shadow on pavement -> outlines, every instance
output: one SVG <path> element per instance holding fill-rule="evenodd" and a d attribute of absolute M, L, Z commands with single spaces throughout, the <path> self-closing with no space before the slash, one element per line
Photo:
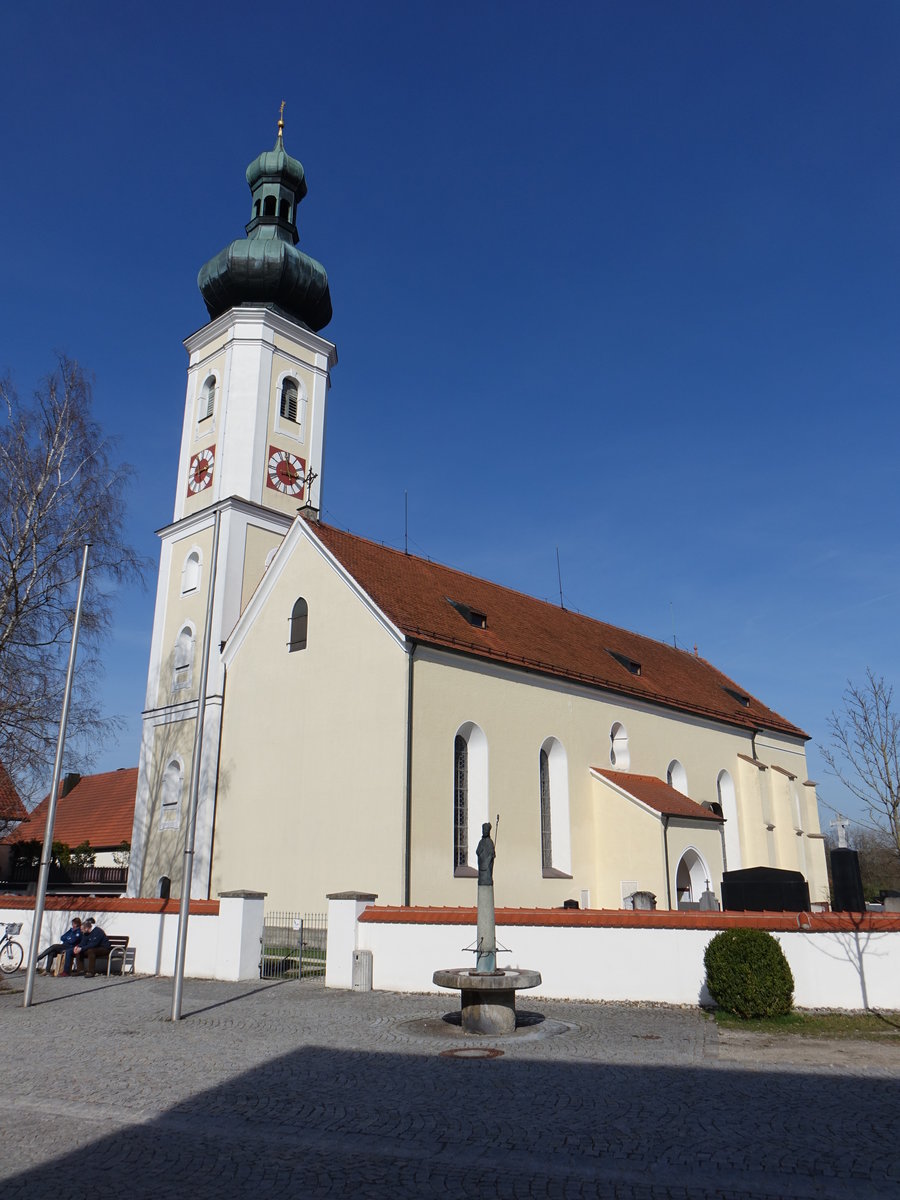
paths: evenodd
<path fill-rule="evenodd" d="M 88 1139 L 91 1122 L 129 1120 L 128 1108 L 85 1109 L 73 1132 L 59 1105 L 34 1101 L 26 1125 L 6 1141 L 17 1147 L 10 1157 L 24 1166 L 23 1152 L 46 1160 L 5 1180 L 3 1200 L 61 1196 L 75 1200 L 107 1193 L 141 1200 L 165 1197 L 361 1197 L 365 1199 L 610 1196 L 643 1200 L 763 1197 L 885 1200 L 900 1195 L 900 1160 L 884 1123 L 861 1117 L 866 1102 L 886 1116 L 900 1110 L 900 1080 L 723 1068 L 588 1064 L 517 1057 L 442 1057 L 439 1047 L 385 1053 L 306 1046 L 171 1104 L 159 1117 L 135 1122 L 105 1136 Z M 146 1068 L 123 1061 L 122 1070 L 152 1072 L 141 1087 L 187 1089 L 195 1040 L 188 1023 L 171 1031 L 171 1057 Z M 95 1103 L 103 1106 L 102 1082 Z"/>

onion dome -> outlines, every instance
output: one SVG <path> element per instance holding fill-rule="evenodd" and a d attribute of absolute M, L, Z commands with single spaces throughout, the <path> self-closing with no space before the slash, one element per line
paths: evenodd
<path fill-rule="evenodd" d="M 245 228 L 247 237 L 234 241 L 203 266 L 198 276 L 198 284 L 211 319 L 242 303 L 273 304 L 314 331 L 322 329 L 333 317 L 326 271 L 320 263 L 297 249 L 296 208 L 308 191 L 302 164 L 285 151 L 283 143 L 283 119 L 279 119 L 277 139 L 273 149 L 259 155 L 247 169 L 246 176 L 252 195 L 252 216 Z"/>

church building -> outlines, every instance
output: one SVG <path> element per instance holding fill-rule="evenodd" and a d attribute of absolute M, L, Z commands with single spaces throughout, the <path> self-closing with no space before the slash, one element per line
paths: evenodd
<path fill-rule="evenodd" d="M 303 166 L 285 151 L 281 121 L 275 146 L 250 164 L 251 217 L 245 235 L 203 266 L 198 282 L 211 319 L 187 340 L 188 376 L 173 521 L 163 529 L 133 831 L 129 892 L 137 896 L 180 895 L 191 785 L 199 797 L 190 890 L 199 899 L 238 889 L 264 891 L 274 909 L 318 910 L 329 892 L 374 892 L 383 904 L 472 905 L 481 822 L 498 820 L 497 902 L 505 906 L 622 908 L 650 892 L 659 908 L 694 907 L 720 895 L 723 871 L 764 865 L 802 872 L 813 903 L 828 900 L 825 858 L 815 791 L 806 770 L 806 735 L 700 657 L 327 525 L 320 521 L 326 406 L 336 347 L 320 334 L 332 316 L 327 277 L 322 265 L 297 249 L 296 208 L 307 192 Z"/>

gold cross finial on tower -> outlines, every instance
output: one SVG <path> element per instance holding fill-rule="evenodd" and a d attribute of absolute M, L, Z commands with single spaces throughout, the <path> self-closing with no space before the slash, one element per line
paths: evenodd
<path fill-rule="evenodd" d="M 281 103 L 277 129 L 279 138 L 283 137 L 284 123 L 283 114 L 285 105 L 285 101 L 283 99 Z"/>

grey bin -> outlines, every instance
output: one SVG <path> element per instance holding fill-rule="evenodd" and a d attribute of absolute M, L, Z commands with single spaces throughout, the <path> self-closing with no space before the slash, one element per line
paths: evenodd
<path fill-rule="evenodd" d="M 373 986 L 373 955 L 371 950 L 358 950 L 353 952 L 352 981 L 352 991 L 371 991 Z"/>

